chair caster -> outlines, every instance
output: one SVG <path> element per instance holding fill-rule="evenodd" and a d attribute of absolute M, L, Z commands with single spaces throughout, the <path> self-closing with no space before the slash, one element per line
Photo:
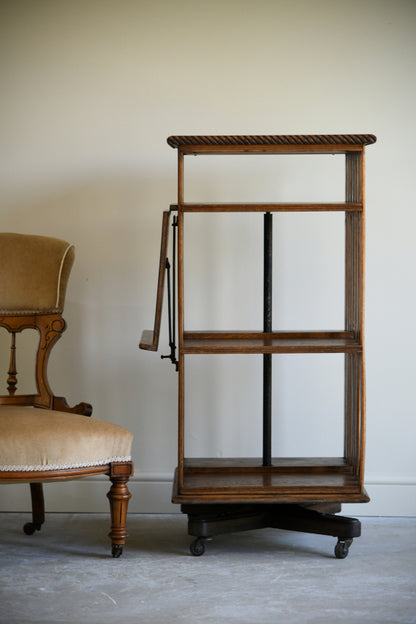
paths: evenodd
<path fill-rule="evenodd" d="M 193 541 L 190 545 L 190 551 L 193 556 L 200 556 L 204 554 L 206 549 L 204 539 L 200 537 L 199 537 Z"/>
<path fill-rule="evenodd" d="M 122 555 L 123 551 L 123 546 L 118 544 L 113 544 L 112 547 L 112 557 L 114 558 L 118 558 Z"/>
<path fill-rule="evenodd" d="M 338 538 L 338 541 L 335 547 L 335 554 L 336 558 L 341 559 L 343 559 L 347 557 L 349 551 L 349 547 L 350 547 L 353 541 L 353 539 L 348 539 Z"/>
<path fill-rule="evenodd" d="M 41 524 L 29 522 L 23 526 L 23 530 L 26 535 L 30 535 L 34 534 L 37 529 L 38 532 L 41 528 Z"/>

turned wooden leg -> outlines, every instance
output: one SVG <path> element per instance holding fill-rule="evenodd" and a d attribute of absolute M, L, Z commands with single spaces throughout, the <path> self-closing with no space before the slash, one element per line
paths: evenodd
<path fill-rule="evenodd" d="M 112 553 L 113 557 L 119 557 L 122 553 L 125 540 L 127 536 L 126 525 L 127 508 L 131 495 L 127 487 L 127 483 L 132 473 L 133 467 L 131 462 L 126 463 L 111 464 L 110 477 L 112 484 L 111 488 L 107 495 L 110 501 L 111 519 L 111 529 L 109 536 L 112 541 Z"/>
<path fill-rule="evenodd" d="M 42 525 L 45 521 L 43 488 L 42 483 L 30 483 L 30 487 L 32 507 L 32 522 L 26 523 L 23 528 L 24 532 L 29 535 L 33 534 L 36 530 L 40 530 Z"/>

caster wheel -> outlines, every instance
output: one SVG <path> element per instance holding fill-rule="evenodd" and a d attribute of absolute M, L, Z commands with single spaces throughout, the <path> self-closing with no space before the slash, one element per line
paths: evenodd
<path fill-rule="evenodd" d="M 31 522 L 29 522 L 24 525 L 23 530 L 26 535 L 30 535 L 34 534 L 36 530 L 40 531 L 41 525 L 39 524 L 35 524 Z"/>
<path fill-rule="evenodd" d="M 122 554 L 123 550 L 123 546 L 121 545 L 113 544 L 112 547 L 112 557 L 115 558 L 119 558 Z"/>
<path fill-rule="evenodd" d="M 200 556 L 204 554 L 206 549 L 204 541 L 202 538 L 197 538 L 197 539 L 193 541 L 190 545 L 190 551 L 193 556 Z"/>
<path fill-rule="evenodd" d="M 335 547 L 335 554 L 336 558 L 341 559 L 343 559 L 347 557 L 349 551 L 349 547 L 350 547 L 353 541 L 352 539 L 343 539 L 339 538 L 337 543 Z"/>

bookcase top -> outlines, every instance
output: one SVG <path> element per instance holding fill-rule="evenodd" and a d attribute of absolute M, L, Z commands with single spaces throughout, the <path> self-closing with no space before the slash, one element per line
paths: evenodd
<path fill-rule="evenodd" d="M 372 144 L 376 142 L 376 137 L 371 134 L 333 134 L 329 135 L 228 135 L 194 136 L 190 135 L 186 136 L 170 136 L 167 140 L 168 144 L 174 148 L 188 149 L 197 148 L 237 148 L 274 147 L 281 148 L 287 145 L 289 149 L 299 146 L 304 148 L 308 146 L 312 148 L 315 147 L 328 148 L 329 150 L 333 147 L 338 150 L 343 148 L 350 149 L 355 147 L 359 148 L 363 146 Z"/>

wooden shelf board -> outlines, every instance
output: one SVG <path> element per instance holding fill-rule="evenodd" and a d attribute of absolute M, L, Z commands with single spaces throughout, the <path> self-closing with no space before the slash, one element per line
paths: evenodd
<path fill-rule="evenodd" d="M 295 155 L 308 154 L 325 154 L 329 155 L 344 154 L 351 152 L 363 152 L 363 145 L 347 145 L 343 144 L 335 145 L 294 145 L 257 145 L 253 146 L 241 145 L 216 145 L 189 145 L 177 147 L 185 155 L 217 155 L 228 154 L 232 155 L 241 154 L 291 154 Z"/>
<path fill-rule="evenodd" d="M 320 488 L 354 488 L 356 480 L 353 476 L 338 472 L 312 473 L 296 473 L 279 471 L 274 473 L 254 472 L 238 473 L 222 472 L 184 473 L 184 488 L 202 492 L 206 490 L 245 492 L 259 489 L 271 492 L 286 491 L 286 489 L 295 489 L 300 490 Z"/>
<path fill-rule="evenodd" d="M 362 345 L 354 338 L 352 333 L 343 331 L 313 332 L 274 332 L 270 333 L 256 332 L 201 332 L 189 331 L 184 333 L 182 349 L 182 354 L 222 353 L 226 354 L 239 353 L 256 353 L 260 354 L 269 353 L 358 353 L 362 351 Z"/>
<path fill-rule="evenodd" d="M 342 135 L 237 135 L 171 136 L 166 140 L 170 146 L 178 149 L 185 154 L 192 154 L 205 153 L 210 154 L 233 153 L 345 153 L 351 151 L 362 151 L 365 145 L 373 144 L 376 140 L 376 136 L 369 134 L 354 134 Z"/>
<path fill-rule="evenodd" d="M 342 502 L 368 502 L 368 496 L 360 485 L 358 478 L 353 475 L 328 469 L 322 472 L 300 472 L 281 471 L 264 473 L 253 469 L 253 472 L 218 472 L 212 471 L 202 472 L 184 471 L 183 486 L 178 486 L 178 476 L 176 471 L 172 499 L 174 503 L 209 503 L 219 502 L 229 503 L 248 502 L 316 503 L 325 501 Z"/>
<path fill-rule="evenodd" d="M 253 457 L 243 458 L 239 457 L 225 458 L 197 458 L 184 458 L 184 469 L 189 474 L 215 473 L 219 472 L 236 473 L 248 473 L 253 472 L 260 474 L 265 474 L 285 472 L 301 473 L 306 472 L 310 473 L 327 472 L 325 471 L 352 473 L 352 468 L 345 458 L 341 457 L 302 457 L 298 458 L 290 457 L 271 458 L 271 466 L 263 466 L 262 458 L 258 457 Z"/>
<path fill-rule="evenodd" d="M 358 479 L 354 474 L 352 466 L 342 457 L 326 458 L 272 458 L 272 466 L 262 466 L 262 458 L 184 458 L 184 471 L 183 490 L 198 492 L 212 491 L 226 493 L 246 494 L 251 492 L 282 493 L 292 489 L 301 492 L 323 488 L 329 490 L 342 488 L 343 490 L 354 491 L 359 487 Z"/>
<path fill-rule="evenodd" d="M 360 212 L 364 209 L 362 203 L 354 203 L 338 202 L 336 203 L 185 203 L 181 204 L 180 208 L 182 212 Z M 177 210 L 179 205 L 173 204 L 170 210 Z"/>

